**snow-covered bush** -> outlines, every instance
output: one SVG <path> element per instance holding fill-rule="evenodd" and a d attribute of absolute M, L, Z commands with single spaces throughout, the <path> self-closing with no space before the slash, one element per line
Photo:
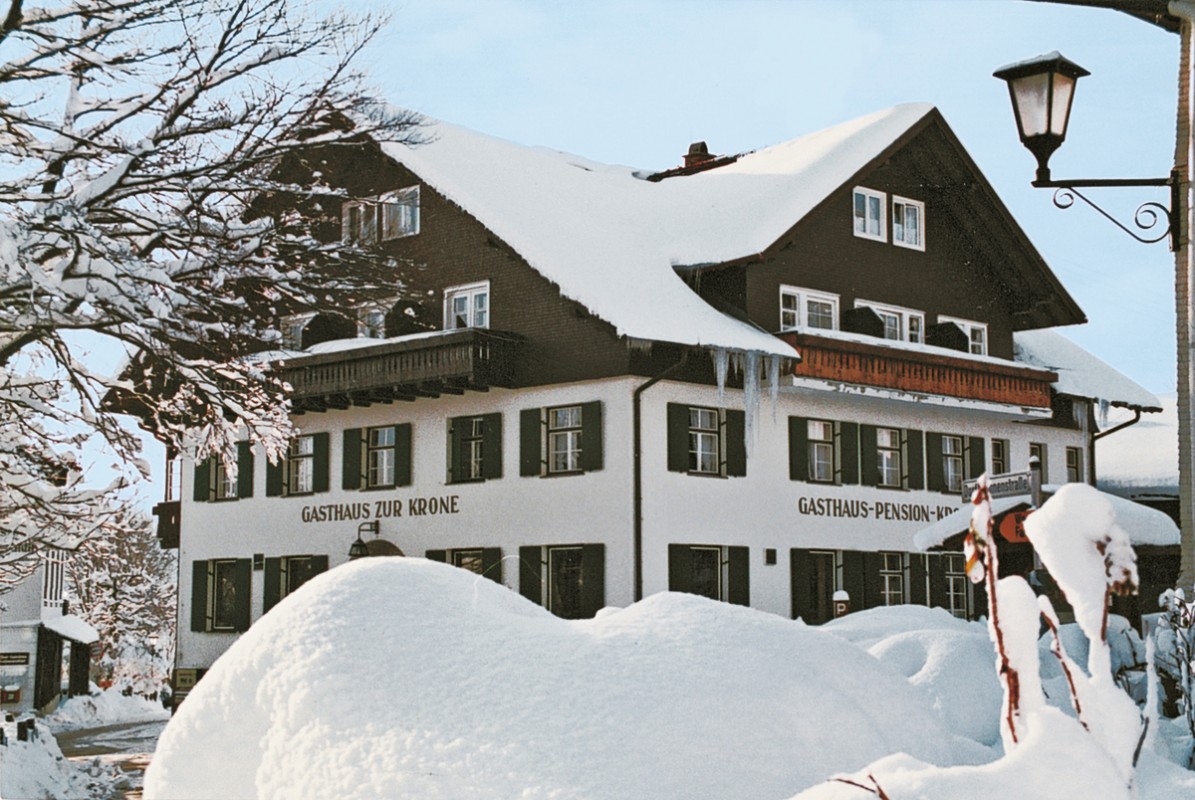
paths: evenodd
<path fill-rule="evenodd" d="M 1155 651 L 1155 666 L 1163 691 L 1163 713 L 1170 717 L 1183 716 L 1191 736 L 1195 738 L 1195 633 L 1195 604 L 1186 600 L 1184 591 L 1180 588 L 1165 591 L 1159 598 L 1159 605 L 1163 610 L 1154 633 Z M 1188 765 L 1195 759 L 1195 751 L 1188 754 Z"/>

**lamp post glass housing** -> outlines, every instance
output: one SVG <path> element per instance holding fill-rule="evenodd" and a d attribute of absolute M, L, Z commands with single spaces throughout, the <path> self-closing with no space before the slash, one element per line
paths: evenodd
<path fill-rule="evenodd" d="M 1051 179 L 1047 161 L 1065 139 L 1076 82 L 1080 77 L 1090 75 L 1088 71 L 1054 51 L 1050 53 L 1003 67 L 995 72 L 993 76 L 1007 82 L 1021 141 L 1038 159 L 1037 182 L 1047 182 Z"/>

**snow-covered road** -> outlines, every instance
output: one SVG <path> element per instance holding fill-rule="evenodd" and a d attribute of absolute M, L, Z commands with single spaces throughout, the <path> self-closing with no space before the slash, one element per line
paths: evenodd
<path fill-rule="evenodd" d="M 98 759 L 102 763 L 116 766 L 122 771 L 121 779 L 112 786 L 111 800 L 138 800 L 141 796 L 143 777 L 167 719 L 149 721 L 127 722 L 56 733 L 56 738 L 64 755 L 84 767 Z"/>

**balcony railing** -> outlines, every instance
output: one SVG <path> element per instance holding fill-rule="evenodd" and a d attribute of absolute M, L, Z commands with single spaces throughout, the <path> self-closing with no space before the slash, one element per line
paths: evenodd
<path fill-rule="evenodd" d="M 922 351 L 827 337 L 801 332 L 786 332 L 779 336 L 798 350 L 802 359 L 793 372 L 797 378 L 811 378 L 914 393 L 935 395 L 1041 409 L 1049 409 L 1051 384 L 1059 380 L 1056 373 L 1015 364 L 994 363 L 991 359 L 979 360 Z"/>
<path fill-rule="evenodd" d="M 416 336 L 360 347 L 297 357 L 278 363 L 275 367 L 292 389 L 292 408 L 296 413 L 427 397 L 512 385 L 519 339 L 515 335 L 471 328 Z"/>

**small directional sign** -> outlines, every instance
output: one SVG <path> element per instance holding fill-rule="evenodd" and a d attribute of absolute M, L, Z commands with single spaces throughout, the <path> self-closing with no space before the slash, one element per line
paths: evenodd
<path fill-rule="evenodd" d="M 1031 494 L 1030 480 L 1031 474 L 1029 470 L 1021 472 L 992 476 L 988 477 L 989 497 L 994 498 L 1027 495 Z M 970 502 L 973 493 L 977 484 L 976 479 L 963 482 L 962 495 L 964 502 Z"/>

